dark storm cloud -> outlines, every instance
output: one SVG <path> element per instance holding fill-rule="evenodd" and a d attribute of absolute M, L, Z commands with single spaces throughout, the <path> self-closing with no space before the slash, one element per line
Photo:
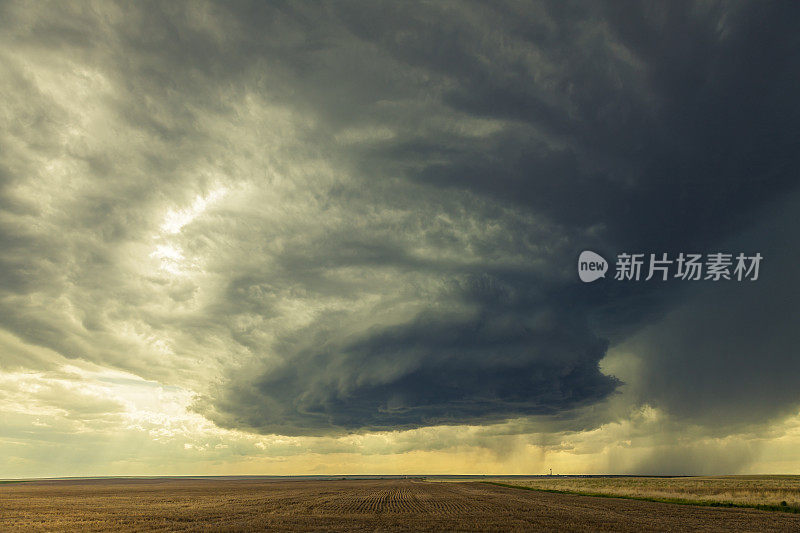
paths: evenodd
<path fill-rule="evenodd" d="M 174 380 L 206 394 L 197 407 L 222 426 L 297 434 L 492 422 L 528 414 L 566 417 L 612 396 L 620 381 L 598 370 L 608 346 L 639 332 L 642 369 L 639 398 L 686 418 L 704 383 L 716 413 L 739 394 L 727 381 L 743 381 L 748 370 L 773 391 L 766 401 L 752 403 L 749 419 L 785 412 L 799 402 L 787 380 L 748 364 L 752 353 L 768 354 L 771 369 L 786 365 L 796 352 L 787 306 L 767 292 L 781 286 L 791 269 L 764 270 L 765 282 L 704 302 L 675 284 L 578 284 L 573 265 L 580 250 L 689 252 L 729 243 L 753 226 L 766 204 L 795 189 L 798 158 L 798 6 L 788 3 L 440 3 L 189 4 L 56 5 L 54 13 L 28 14 L 16 4 L 4 4 L 4 44 L 16 60 L 3 67 L 12 126 L 3 134 L 10 154 L 0 161 L 0 242 L 5 244 L 0 275 L 0 323 L 30 343 L 166 381 Z M 759 328 L 744 328 L 746 309 L 768 299 Z M 71 76 L 47 78 L 55 51 Z M 765 264 L 790 264 L 782 249 L 772 245 Z M 713 371 L 731 351 L 736 372 Z M 75 84 L 68 98 L 56 98 L 65 79 Z M 724 341 L 702 338 L 702 331 L 715 331 Z"/>
<path fill-rule="evenodd" d="M 444 106 L 465 116 L 511 122 L 504 130 L 477 139 L 425 129 L 425 117 L 411 114 L 400 125 L 398 138 L 361 148 L 354 163 L 372 181 L 390 169 L 411 182 L 446 191 L 464 191 L 543 216 L 574 239 L 575 247 L 675 251 L 708 247 L 748 227 L 763 203 L 795 187 L 797 124 L 797 37 L 790 27 L 797 16 L 795 5 L 680 4 L 615 4 L 586 10 L 564 4 L 423 6 L 413 12 L 386 5 L 339 10 L 338 15 L 348 29 L 407 68 L 426 73 L 425 79 L 444 79 L 436 92 Z M 428 310 L 400 327 L 378 328 L 349 343 L 328 342 L 324 335 L 312 347 L 287 353 L 284 360 L 245 388 L 233 385 L 221 405 L 239 414 L 237 421 L 264 431 L 303 431 L 298 428 L 380 428 L 483 421 L 522 414 L 552 413 L 601 399 L 614 389 L 614 382 L 596 370 L 605 346 L 584 323 L 589 315 L 610 329 L 598 332 L 617 338 L 665 313 L 678 297 L 671 294 L 674 285 L 659 290 L 575 288 L 563 280 L 543 282 L 513 267 L 506 282 L 512 292 L 539 291 L 547 296 L 496 305 L 468 298 L 478 316 L 458 321 Z M 685 312 L 701 337 L 712 328 L 714 338 L 685 338 L 671 328 L 662 335 L 704 348 L 669 350 L 666 338 L 648 343 L 659 355 L 647 360 L 646 374 L 660 383 L 644 401 L 657 401 L 664 389 L 674 401 L 659 404 L 681 416 L 691 416 L 702 389 L 715 399 L 705 423 L 721 422 L 717 411 L 727 409 L 733 419 L 743 405 L 730 403 L 739 394 L 730 387 L 722 352 L 737 351 L 741 378 L 754 371 L 751 344 L 761 344 L 778 366 L 794 354 L 787 321 L 791 313 L 780 305 L 763 321 L 778 330 L 765 342 L 763 328 L 740 328 L 750 300 L 731 296 L 720 306 L 739 319 L 709 323 L 704 305 L 690 306 Z M 403 265 L 397 243 L 354 250 L 344 241 L 341 251 L 318 259 Z M 759 414 L 782 414 L 800 401 L 791 386 L 770 372 L 760 381 L 773 383 L 776 392 L 748 407 Z M 524 317 L 550 312 L 558 331 L 535 331 Z M 364 117 L 376 94 L 371 89 L 356 117 Z M 750 289 L 753 298 L 763 298 L 766 283 Z M 440 263 L 441 276 L 458 270 Z M 676 361 L 703 361 L 683 368 Z M 571 267 L 568 256 L 556 259 Z"/>
<path fill-rule="evenodd" d="M 547 301 L 532 301 L 529 296 L 516 294 L 517 289 L 486 277 L 467 279 L 453 290 L 460 301 L 452 302 L 453 311 L 429 310 L 400 325 L 372 328 L 340 340 L 333 331 L 318 330 L 310 341 L 303 341 L 308 331 L 282 342 L 287 354 L 285 361 L 273 364 L 261 377 L 251 381 L 245 374 L 237 376 L 217 403 L 217 408 L 236 412 L 236 422 L 264 431 L 294 434 L 312 434 L 343 430 L 379 430 L 412 428 L 427 425 L 496 422 L 506 418 L 528 415 L 550 415 L 590 404 L 606 397 L 616 387 L 616 379 L 601 374 L 596 364 L 605 353 L 606 342 L 591 334 L 585 324 L 577 324 L 574 317 L 553 308 Z M 220 423 L 231 423 L 225 416 L 216 417 Z"/>
<path fill-rule="evenodd" d="M 758 251 L 769 260 L 759 281 L 742 284 L 711 285 L 685 296 L 661 318 L 654 321 L 631 339 L 627 348 L 641 357 L 645 364 L 640 386 L 642 396 L 653 404 L 663 407 L 680 417 L 709 427 L 724 426 L 743 428 L 793 414 L 800 402 L 800 394 L 794 378 L 800 370 L 800 332 L 796 326 L 800 279 L 797 274 L 800 255 L 798 248 L 792 245 L 800 236 L 795 222 L 800 205 L 800 197 L 795 193 L 785 199 L 769 204 L 755 227 L 726 241 L 730 249 Z"/>
<path fill-rule="evenodd" d="M 441 186 L 472 190 L 514 201 L 570 226 L 604 225 L 609 239 L 631 246 L 674 249 L 695 244 L 704 245 L 744 226 L 756 205 L 797 185 L 791 169 L 797 164 L 798 107 L 793 96 L 797 83 L 798 56 L 793 53 L 800 40 L 791 29 L 798 16 L 798 7 L 789 3 L 735 5 L 720 3 L 672 3 L 665 5 L 635 2 L 590 7 L 568 4 L 537 4 L 529 9 L 516 5 L 484 6 L 462 17 L 455 11 L 380 14 L 356 9 L 349 19 L 356 33 L 384 48 L 400 61 L 444 75 L 452 81 L 442 96 L 447 105 L 475 116 L 518 121 L 531 127 L 477 142 L 441 138 L 431 143 L 409 138 L 407 145 L 390 146 L 389 160 L 432 153 L 445 160 L 409 174 L 414 179 Z M 533 132 L 564 141 L 563 149 L 554 149 L 536 141 Z M 533 65 L 524 63 L 524 53 L 537 54 Z"/>

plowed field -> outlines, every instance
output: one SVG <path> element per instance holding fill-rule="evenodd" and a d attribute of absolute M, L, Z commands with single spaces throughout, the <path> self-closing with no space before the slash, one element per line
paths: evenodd
<path fill-rule="evenodd" d="M 485 531 L 530 530 L 595 531 L 605 530 L 626 531 L 800 531 L 800 515 L 744 509 L 727 509 L 527 491 L 472 482 L 446 483 L 407 480 L 277 481 L 230 479 L 178 479 L 124 480 L 103 480 L 40 481 L 0 485 L 0 530 L 71 530 L 78 531 L 123 530 L 172 531 L 178 530 L 231 531 L 272 530 L 277 531 L 393 531 L 404 530 Z"/>

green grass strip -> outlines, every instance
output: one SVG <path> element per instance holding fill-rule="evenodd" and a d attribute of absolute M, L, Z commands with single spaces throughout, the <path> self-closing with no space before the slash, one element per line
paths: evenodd
<path fill-rule="evenodd" d="M 651 497 L 643 496 L 623 495 L 595 492 L 552 489 L 540 488 L 487 481 L 482 481 L 482 483 L 504 487 L 518 489 L 542 492 L 588 496 L 595 497 L 624 499 L 684 505 L 690 505 L 712 507 L 737 508 L 748 508 L 760 510 L 785 512 L 798 514 L 800 511 L 800 507 L 764 504 L 753 504 L 689 499 L 679 498 Z"/>

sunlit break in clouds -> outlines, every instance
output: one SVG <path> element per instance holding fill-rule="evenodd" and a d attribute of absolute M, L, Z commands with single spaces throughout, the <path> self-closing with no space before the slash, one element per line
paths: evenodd
<path fill-rule="evenodd" d="M 0 479 L 33 476 L 192 474 L 525 473 L 800 473 L 800 330 L 797 326 L 800 129 L 800 5 L 794 3 L 346 2 L 9 2 L 0 5 Z M 758 279 L 645 279 L 615 279 L 617 254 L 722 254 L 760 257 Z M 584 250 L 609 261 L 604 275 L 582 283 L 575 265 Z"/>

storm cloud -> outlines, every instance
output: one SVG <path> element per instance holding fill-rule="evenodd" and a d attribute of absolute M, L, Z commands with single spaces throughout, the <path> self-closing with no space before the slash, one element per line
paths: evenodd
<path fill-rule="evenodd" d="M 36 6 L 8 1 L 0 6 L 0 113 L 0 327 L 43 352 L 0 355 L 0 368 L 47 371 L 58 357 L 108 367 L 195 393 L 194 410 L 223 428 L 268 434 L 317 436 L 450 425 L 487 425 L 531 416 L 571 421 L 574 430 L 601 426 L 619 415 L 601 408 L 627 389 L 637 403 L 657 406 L 680 420 L 723 432 L 796 412 L 800 397 L 790 378 L 798 357 L 793 308 L 796 225 L 800 125 L 800 37 L 795 30 L 800 8 L 795 3 L 573 3 L 569 2 L 305 3 L 89 3 Z M 765 256 L 761 280 L 750 285 L 670 282 L 581 284 L 574 271 L 578 254 L 587 248 L 612 258 L 617 252 L 759 252 Z M 611 346 L 632 352 L 638 370 L 621 378 L 600 368 Z"/>
<path fill-rule="evenodd" d="M 331 329 L 319 330 L 317 323 L 309 343 L 298 336 L 282 341 L 287 353 L 285 360 L 268 365 L 255 382 L 240 374 L 228 387 L 218 406 L 236 414 L 240 422 L 263 431 L 296 434 L 365 429 L 379 430 L 412 428 L 426 425 L 488 423 L 526 415 L 551 415 L 600 401 L 615 389 L 616 380 L 599 372 L 598 362 L 604 355 L 608 343 L 591 334 L 585 324 L 572 324 L 570 315 L 562 316 L 545 303 L 515 302 L 488 278 L 471 281 L 472 293 L 467 301 L 463 292 L 451 310 L 425 310 L 406 322 L 390 326 L 374 326 L 341 339 Z M 480 302 L 481 297 L 496 300 Z"/>

